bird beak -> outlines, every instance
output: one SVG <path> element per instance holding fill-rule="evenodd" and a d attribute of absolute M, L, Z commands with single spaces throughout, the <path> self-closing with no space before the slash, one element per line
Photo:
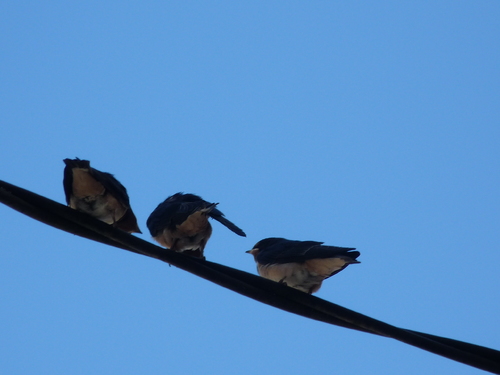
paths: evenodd
<path fill-rule="evenodd" d="M 252 249 L 244 252 L 246 253 L 253 254 L 259 250 L 258 248 L 254 248 Z"/>

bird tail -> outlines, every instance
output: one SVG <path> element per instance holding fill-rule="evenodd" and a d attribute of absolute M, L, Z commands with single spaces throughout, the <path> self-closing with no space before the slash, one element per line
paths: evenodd
<path fill-rule="evenodd" d="M 356 259 L 360 256 L 360 252 L 358 251 L 349 251 L 345 253 L 346 257 L 350 258 L 350 262 L 348 262 L 352 264 L 357 263 L 362 263 Z M 356 250 L 353 248 L 349 250 Z"/>
<path fill-rule="evenodd" d="M 207 209 L 210 208 L 209 215 L 211 217 L 215 220 L 219 222 L 235 233 L 240 236 L 246 237 L 246 235 L 243 230 L 227 219 L 224 216 L 221 211 L 214 207 L 219 203 L 214 203 L 210 205 Z"/>
<path fill-rule="evenodd" d="M 325 279 L 330 277 L 338 273 L 347 267 L 348 265 L 353 264 L 357 264 L 362 263 L 356 259 L 360 254 L 360 252 L 358 251 L 351 251 L 356 249 L 353 248 L 351 249 L 345 253 L 336 257 L 342 259 L 345 263 L 342 267 L 334 271 L 328 276 Z"/>

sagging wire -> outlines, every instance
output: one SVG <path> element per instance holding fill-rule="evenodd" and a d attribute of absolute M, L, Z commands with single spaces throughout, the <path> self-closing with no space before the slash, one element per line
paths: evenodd
<path fill-rule="evenodd" d="M 193 258 L 157 246 L 104 223 L 92 217 L 32 192 L 0 180 L 0 202 L 32 218 L 54 227 L 79 236 L 142 255 L 148 256 L 165 262 L 252 299 L 289 312 L 326 323 L 394 339 L 468 365 L 493 373 L 500 374 L 500 351 L 456 340 L 396 327 L 319 298 L 243 271 L 212 262 Z"/>

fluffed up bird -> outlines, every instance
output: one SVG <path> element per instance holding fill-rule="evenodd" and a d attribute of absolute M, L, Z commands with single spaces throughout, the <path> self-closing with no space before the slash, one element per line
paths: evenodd
<path fill-rule="evenodd" d="M 163 202 L 152 212 L 147 221 L 147 225 L 152 237 L 163 246 L 177 252 L 181 252 L 194 257 L 204 259 L 204 248 L 212 233 L 212 227 L 208 220 L 209 216 L 218 221 L 232 231 L 237 234 L 245 237 L 246 235 L 241 229 L 224 217 L 223 213 L 216 208 L 219 203 L 209 203 L 197 195 L 178 193 L 169 197 Z"/>
<path fill-rule="evenodd" d="M 90 161 L 77 159 L 64 159 L 65 166 L 63 184 L 67 204 L 72 208 L 90 215 L 102 221 L 115 227 L 130 233 L 141 233 L 137 223 L 137 220 L 130 206 L 129 199 L 126 189 L 112 174 L 100 171 L 90 167 Z"/>
<path fill-rule="evenodd" d="M 320 288 L 324 280 L 346 268 L 350 264 L 361 263 L 355 259 L 361 254 L 353 248 L 324 246 L 323 242 L 309 241 L 295 241 L 282 238 L 267 238 L 258 242 L 253 249 L 246 252 L 253 255 L 257 265 L 258 273 L 263 277 L 286 285 L 310 294 L 317 292 Z"/>

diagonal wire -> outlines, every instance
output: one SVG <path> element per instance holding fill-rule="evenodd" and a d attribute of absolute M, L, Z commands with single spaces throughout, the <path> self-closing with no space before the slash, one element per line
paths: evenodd
<path fill-rule="evenodd" d="M 85 214 L 76 211 L 42 196 L 0 180 L 0 201 L 14 209 L 35 219 L 62 230 L 102 243 L 161 260 L 219 285 L 256 300 L 292 313 L 327 323 L 395 339 L 448 358 L 493 373 L 500 374 L 500 351 L 456 340 L 400 328 L 388 324 L 353 311 L 319 298 L 251 274 L 226 266 L 185 256 L 160 247 L 112 227 Z"/>

